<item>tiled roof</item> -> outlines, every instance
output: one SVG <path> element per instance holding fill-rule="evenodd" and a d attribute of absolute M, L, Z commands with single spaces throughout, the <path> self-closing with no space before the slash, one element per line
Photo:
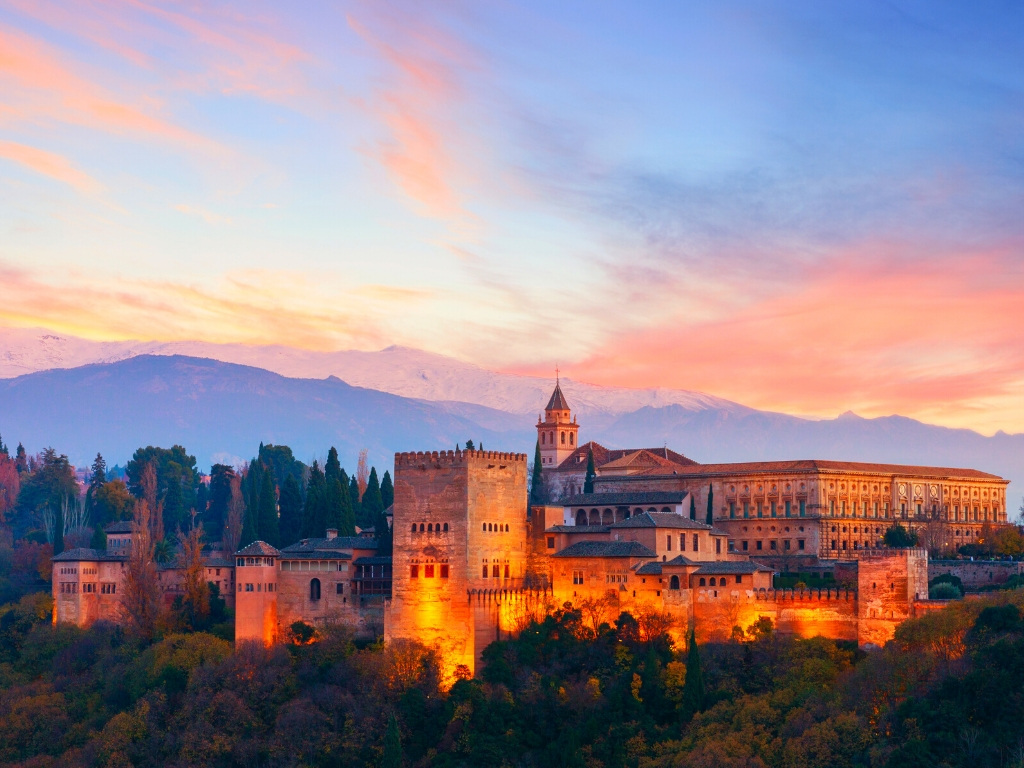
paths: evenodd
<path fill-rule="evenodd" d="M 545 410 L 569 410 L 569 407 L 565 398 L 560 388 L 560 384 L 556 382 L 556 386 L 547 405 Z"/>
<path fill-rule="evenodd" d="M 108 534 L 115 533 L 113 534 L 133 533 L 134 525 L 132 521 L 115 521 L 104 527 L 104 532 Z"/>
<path fill-rule="evenodd" d="M 641 451 L 647 452 L 666 459 L 674 465 L 683 466 L 696 465 L 695 461 L 670 449 L 664 448 L 647 448 L 609 449 L 592 441 L 579 445 L 577 449 L 559 464 L 556 470 L 563 470 L 584 471 L 586 466 L 588 451 L 593 451 L 596 469 L 600 469 L 610 463 Z"/>
<path fill-rule="evenodd" d="M 97 550 L 89 548 L 74 548 L 76 549 L 67 550 L 52 558 L 52 562 L 122 562 L 127 560 L 127 554 L 119 555 L 108 554 L 104 551 Z"/>
<path fill-rule="evenodd" d="M 293 550 L 289 549 L 281 551 L 280 558 L 288 560 L 350 560 L 353 555 L 349 552 L 342 551 L 312 550 Z"/>
<path fill-rule="evenodd" d="M 241 556 L 245 557 L 254 556 L 260 556 L 279 557 L 281 553 L 277 549 L 263 541 L 255 541 L 236 553 L 236 556 Z"/>
<path fill-rule="evenodd" d="M 639 575 L 662 575 L 662 563 L 657 561 L 653 561 L 642 564 L 635 572 Z"/>
<path fill-rule="evenodd" d="M 658 491 L 656 492 L 595 493 L 587 494 L 579 494 L 567 497 L 560 502 L 562 506 L 596 507 L 625 506 L 638 506 L 648 504 L 680 504 L 688 493 L 684 491 Z"/>
<path fill-rule="evenodd" d="M 574 543 L 552 556 L 555 557 L 656 557 L 656 553 L 638 542 L 626 541 L 582 541 Z"/>
<path fill-rule="evenodd" d="M 663 565 L 672 566 L 697 566 L 701 564 L 700 562 L 694 561 L 682 555 L 677 555 L 677 556 L 663 563 Z"/>
<path fill-rule="evenodd" d="M 235 567 L 235 561 L 221 557 L 207 557 L 202 559 L 205 567 L 211 567 L 215 568 L 220 567 Z"/>
<path fill-rule="evenodd" d="M 763 572 L 774 573 L 773 569 L 758 563 L 750 561 L 716 561 L 701 564 L 699 568 L 694 573 L 698 575 L 741 574 L 749 574 L 757 572 Z"/>
<path fill-rule="evenodd" d="M 667 528 L 697 530 L 712 532 L 712 528 L 701 522 L 692 520 L 688 517 L 673 513 L 645 512 L 609 525 L 611 529 L 650 528 Z"/>
<path fill-rule="evenodd" d="M 303 539 L 282 549 L 282 553 L 337 551 L 359 549 L 363 550 L 376 549 L 378 545 L 376 539 L 370 537 L 354 536 L 339 536 L 331 539 L 323 538 L 311 538 Z"/>
<path fill-rule="evenodd" d="M 598 533 L 606 533 L 610 531 L 609 525 L 554 525 L 545 530 L 546 533 L 566 533 L 575 534 Z"/>
<path fill-rule="evenodd" d="M 637 473 L 633 476 L 652 476 L 672 474 L 692 477 L 755 474 L 759 473 L 778 474 L 822 473 L 837 472 L 888 475 L 892 476 L 1002 480 L 999 476 L 972 469 L 891 464 L 806 459 L 805 460 L 696 464 L 675 468 L 669 473 L 656 467 Z M 617 482 L 628 478 L 617 477 Z"/>

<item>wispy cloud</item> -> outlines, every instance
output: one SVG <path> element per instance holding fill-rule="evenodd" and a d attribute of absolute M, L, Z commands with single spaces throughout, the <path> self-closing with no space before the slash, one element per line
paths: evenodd
<path fill-rule="evenodd" d="M 77 168 L 66 157 L 34 147 L 7 141 L 0 141 L 0 157 L 20 164 L 38 173 L 68 185 L 85 195 L 95 195 L 102 191 L 102 185 L 89 175 Z"/>

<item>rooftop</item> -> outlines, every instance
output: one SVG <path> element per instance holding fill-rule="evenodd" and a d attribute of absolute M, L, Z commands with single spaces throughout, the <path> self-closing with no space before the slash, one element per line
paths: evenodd
<path fill-rule="evenodd" d="M 127 560 L 127 554 L 111 555 L 106 552 L 89 548 L 74 548 L 76 549 L 66 550 L 60 554 L 53 557 L 52 562 L 123 562 Z"/>
<path fill-rule="evenodd" d="M 707 531 L 714 535 L 727 535 L 703 523 L 675 513 L 651 512 L 643 512 L 632 517 L 610 524 L 611 529 L 656 528 L 668 528 Z"/>
<path fill-rule="evenodd" d="M 655 466 L 632 476 L 680 475 L 693 476 L 721 476 L 762 473 L 777 474 L 824 473 L 835 472 L 886 475 L 892 476 L 1004 480 L 1000 477 L 974 469 L 876 463 L 806 459 L 802 460 L 698 464 L 694 463 L 673 468 L 669 472 Z M 617 477 L 616 482 L 627 478 Z"/>
<path fill-rule="evenodd" d="M 134 524 L 132 521 L 115 521 L 104 527 L 104 532 L 108 534 L 129 534 L 133 532 Z"/>
<path fill-rule="evenodd" d="M 554 525 L 545 530 L 546 533 L 567 533 L 574 534 L 597 533 L 608 533 L 611 528 L 607 525 Z"/>
<path fill-rule="evenodd" d="M 262 541 L 255 541 L 236 553 L 236 556 L 249 557 L 261 556 L 274 557 L 279 557 L 281 552 L 267 543 Z"/>
<path fill-rule="evenodd" d="M 560 388 L 560 383 L 556 381 L 556 386 L 551 396 L 545 410 L 549 411 L 556 410 L 569 410 L 569 407 L 565 398 Z"/>
<path fill-rule="evenodd" d="M 567 497 L 561 501 L 561 505 L 567 507 L 573 506 L 586 507 L 619 506 L 634 506 L 652 504 L 664 505 L 669 504 L 680 504 L 688 494 L 684 491 L 658 491 L 654 492 L 635 492 L 601 493 L 579 494 Z"/>
<path fill-rule="evenodd" d="M 363 550 L 369 550 L 378 548 L 377 540 L 371 537 L 357 536 L 340 536 L 332 538 L 306 538 L 282 548 L 280 552 L 290 554 L 302 552 L 326 552 L 358 549 Z"/>
<path fill-rule="evenodd" d="M 553 557 L 631 557 L 652 558 L 657 554 L 639 542 L 625 541 L 581 541 L 573 544 L 553 555 Z"/>
<path fill-rule="evenodd" d="M 756 562 L 750 561 L 716 561 L 703 563 L 700 566 L 694 573 L 698 575 L 715 575 L 724 574 L 728 575 L 737 574 L 751 574 L 757 572 L 775 573 L 773 569 Z"/>
<path fill-rule="evenodd" d="M 652 448 L 610 449 L 592 441 L 578 446 L 576 450 L 560 463 L 556 469 L 578 471 L 585 470 L 588 452 L 593 451 L 595 466 L 598 470 L 610 463 L 640 452 L 646 452 L 662 458 L 675 466 L 697 465 L 695 461 L 666 447 Z"/>

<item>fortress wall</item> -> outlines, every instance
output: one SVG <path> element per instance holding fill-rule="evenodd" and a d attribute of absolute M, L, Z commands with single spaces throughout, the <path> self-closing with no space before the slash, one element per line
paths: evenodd
<path fill-rule="evenodd" d="M 857 594 L 853 590 L 740 590 L 696 588 L 692 604 L 696 634 L 699 642 L 728 640 L 735 625 L 745 630 L 763 616 L 771 619 L 777 632 L 808 638 L 820 635 L 834 639 L 856 640 L 858 635 Z"/>
<path fill-rule="evenodd" d="M 972 588 L 1005 583 L 1010 577 L 1024 573 L 1024 562 L 1000 561 L 981 561 L 933 560 L 928 563 L 928 576 L 930 580 L 942 574 L 951 574 L 957 576 L 967 588 Z"/>

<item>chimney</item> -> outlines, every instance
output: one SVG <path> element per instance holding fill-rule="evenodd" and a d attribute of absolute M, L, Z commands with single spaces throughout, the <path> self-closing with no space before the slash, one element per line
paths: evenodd
<path fill-rule="evenodd" d="M 337 528 L 328 528 L 326 531 L 326 539 L 331 540 L 337 538 L 338 532 Z"/>

